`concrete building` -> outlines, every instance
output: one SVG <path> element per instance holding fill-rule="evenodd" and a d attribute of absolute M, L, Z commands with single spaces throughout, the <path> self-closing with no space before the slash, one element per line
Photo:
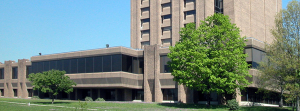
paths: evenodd
<path fill-rule="evenodd" d="M 241 35 L 246 36 L 248 40 L 246 44 L 245 51 L 250 56 L 245 60 L 254 67 L 257 67 L 257 63 L 261 61 L 263 54 L 264 42 L 271 43 L 272 36 L 269 30 L 274 26 L 274 15 L 281 10 L 281 0 L 131 0 L 131 48 L 121 47 L 116 47 L 73 52 L 38 56 L 33 56 L 30 60 L 26 59 L 19 59 L 18 62 L 12 61 L 5 61 L 4 64 L 0 63 L 0 93 L 1 97 L 9 97 L 28 98 L 37 95 L 43 98 L 49 98 L 48 94 L 41 93 L 40 91 L 33 91 L 31 83 L 27 80 L 28 74 L 46 71 L 52 69 L 65 70 L 68 76 L 78 84 L 70 94 L 61 93 L 55 98 L 62 99 L 84 99 L 87 95 L 95 99 L 99 97 L 113 101 L 134 101 L 157 102 L 172 102 L 195 103 L 205 103 L 206 99 L 203 94 L 180 85 L 173 81 L 173 77 L 169 71 L 167 64 L 168 59 L 166 55 L 169 51 L 168 46 L 174 46 L 180 37 L 179 32 L 181 27 L 188 23 L 195 22 L 199 27 L 199 22 L 209 16 L 215 13 L 222 13 L 229 16 L 232 22 L 236 24 L 242 31 Z M 248 79 L 253 82 L 245 91 L 241 92 L 244 96 L 238 96 L 238 101 L 249 101 L 264 102 L 261 96 L 255 96 L 254 92 L 257 90 L 255 82 L 257 77 L 257 70 L 250 68 L 249 73 L 254 76 Z M 222 103 L 219 95 L 212 93 L 212 104 Z M 274 98 L 267 101 L 275 101 Z"/>

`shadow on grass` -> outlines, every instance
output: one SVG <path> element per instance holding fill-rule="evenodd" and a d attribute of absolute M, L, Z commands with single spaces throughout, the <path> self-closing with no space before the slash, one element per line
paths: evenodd
<path fill-rule="evenodd" d="M 209 106 L 209 107 L 205 105 L 195 104 L 191 104 L 175 103 L 159 103 L 158 105 L 164 106 L 167 107 L 179 108 L 192 109 L 229 109 L 224 105 L 213 105 Z"/>
<path fill-rule="evenodd" d="M 38 104 L 51 105 L 53 103 L 51 102 L 31 102 L 34 104 Z M 55 100 L 53 104 L 62 104 L 60 105 L 66 104 L 70 104 L 72 102 L 55 102 Z"/>
<path fill-rule="evenodd" d="M 272 107 L 257 106 L 253 106 L 255 107 L 242 107 L 241 106 L 240 111 L 293 111 L 291 110 L 286 108 Z"/>

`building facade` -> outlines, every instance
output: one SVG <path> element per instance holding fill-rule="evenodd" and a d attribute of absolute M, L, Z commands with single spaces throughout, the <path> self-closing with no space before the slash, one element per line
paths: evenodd
<path fill-rule="evenodd" d="M 169 52 L 168 46 L 174 46 L 180 37 L 179 33 L 180 29 L 188 23 L 195 22 L 197 27 L 200 21 L 215 13 L 222 13 L 229 16 L 232 22 L 236 24 L 242 30 L 241 35 L 246 36 L 248 40 L 246 43 L 245 52 L 250 56 L 245 60 L 254 67 L 248 71 L 253 77 L 248 79 L 253 82 L 246 90 L 241 92 L 243 96 L 238 96 L 237 101 L 248 101 L 267 102 L 260 96 L 255 96 L 256 85 L 257 71 L 255 68 L 258 62 L 262 60 L 264 52 L 264 42 L 271 43 L 272 37 L 269 30 L 274 26 L 274 15 L 281 10 L 281 0 L 131 0 L 131 48 L 121 47 L 116 47 L 73 52 L 47 55 L 33 56 L 30 60 L 26 59 L 19 59 L 17 62 L 13 61 L 6 61 L 0 64 L 0 97 L 10 97 L 27 98 L 35 95 L 41 98 L 49 98 L 49 95 L 41 92 L 32 90 L 33 87 L 28 80 L 28 74 L 40 72 L 54 69 L 66 71 L 66 75 L 76 82 L 78 86 L 74 86 L 74 91 L 69 94 L 61 93 L 55 98 L 60 99 L 84 99 L 87 95 L 95 99 L 99 97 L 109 101 L 134 101 L 157 102 L 172 102 L 195 103 L 205 103 L 207 98 L 201 93 L 187 88 L 178 84 L 174 81 L 167 65 L 168 58 L 166 56 Z M 221 97 L 215 93 L 211 93 L 213 104 L 221 103 Z M 277 101 L 274 98 L 267 101 Z"/>

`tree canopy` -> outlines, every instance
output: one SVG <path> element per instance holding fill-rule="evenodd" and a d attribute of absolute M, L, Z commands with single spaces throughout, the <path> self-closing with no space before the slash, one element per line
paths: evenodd
<path fill-rule="evenodd" d="M 60 91 L 63 91 L 67 93 L 73 92 L 73 86 L 77 84 L 71 80 L 70 77 L 66 76 L 65 75 L 66 72 L 64 71 L 54 70 L 50 70 L 40 73 L 33 74 L 35 73 L 33 73 L 29 75 L 29 81 L 31 81 L 33 86 L 34 86 L 33 89 L 35 90 L 39 90 L 45 93 L 49 93 L 49 94 L 52 98 L 52 105 L 54 101 L 54 96 L 58 94 L 59 94 Z"/>
<path fill-rule="evenodd" d="M 194 23 L 190 23 L 186 25 L 186 27 L 182 28 L 180 32 L 180 40 L 174 46 L 169 48 L 170 52 L 167 56 L 172 60 L 168 63 L 175 81 L 188 87 L 202 92 L 203 93 L 208 94 L 208 104 L 210 104 L 210 99 L 209 94 L 212 92 L 216 92 L 219 94 L 225 94 L 223 93 L 231 94 L 236 92 L 236 89 L 244 89 L 244 87 L 250 84 L 246 77 L 251 77 L 248 72 L 249 69 L 246 60 L 247 54 L 244 54 L 245 41 L 245 37 L 241 37 L 239 28 L 234 24 L 231 23 L 229 17 L 222 14 L 215 14 L 208 17 L 203 21 L 201 21 L 200 25 L 197 29 Z"/>

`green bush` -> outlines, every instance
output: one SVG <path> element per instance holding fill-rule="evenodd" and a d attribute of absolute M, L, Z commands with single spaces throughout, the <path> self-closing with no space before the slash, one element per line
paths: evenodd
<path fill-rule="evenodd" d="M 239 105 L 237 101 L 234 99 L 230 100 L 228 100 L 227 103 L 226 107 L 227 106 L 229 108 L 231 109 L 229 110 L 238 110 L 239 109 Z"/>
<path fill-rule="evenodd" d="M 106 101 L 102 98 L 98 98 L 94 101 Z"/>
<path fill-rule="evenodd" d="M 37 96 L 32 96 L 31 99 L 41 99 Z"/>
<path fill-rule="evenodd" d="M 93 99 L 92 98 L 87 96 L 86 98 L 85 96 L 85 101 L 93 101 Z"/>

